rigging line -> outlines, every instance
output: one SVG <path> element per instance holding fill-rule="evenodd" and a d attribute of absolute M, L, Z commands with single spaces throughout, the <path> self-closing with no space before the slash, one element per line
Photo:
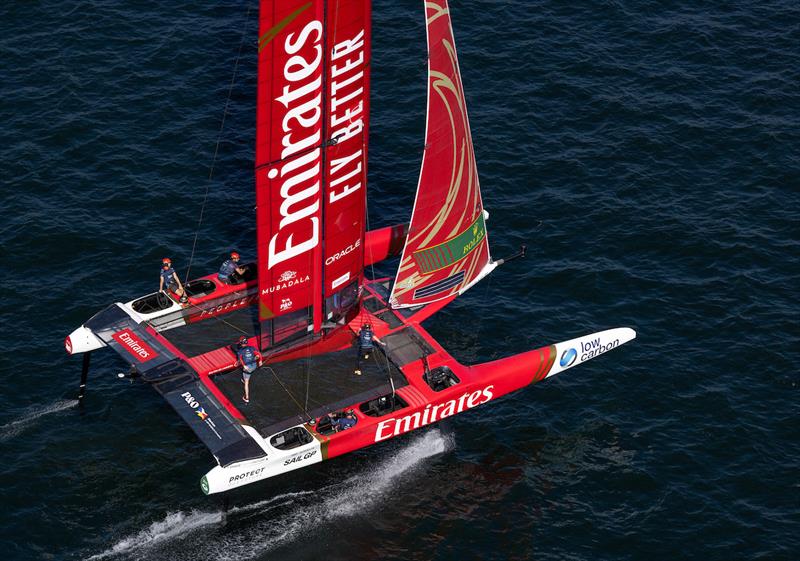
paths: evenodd
<path fill-rule="evenodd" d="M 282 382 L 272 367 L 268 366 L 263 366 L 262 368 L 269 370 L 273 375 L 278 383 L 292 400 L 305 415 L 310 421 L 311 419 L 307 409 L 303 408 L 301 404 L 297 401 L 291 392 L 286 387 Z"/>
<path fill-rule="evenodd" d="M 366 224 L 365 233 L 365 237 L 370 228 L 369 215 L 368 198 L 365 193 L 364 202 L 365 200 L 365 220 Z M 371 280 L 375 281 L 374 258 L 374 250 L 371 244 L 369 249 L 370 255 L 370 267 L 372 276 Z"/>
<path fill-rule="evenodd" d="M 225 105 L 210 168 L 206 189 L 201 208 L 188 265 L 184 281 L 184 284 L 188 281 L 199 235 L 210 190 L 211 183 L 223 132 L 234 85 L 236 80 L 239 65 L 247 31 L 249 26 L 245 25 L 242 30 L 242 34 L 240 44 L 235 61 L 233 73 L 229 87 Z M 245 18 L 249 25 L 251 7 L 248 7 Z"/>
<path fill-rule="evenodd" d="M 493 278 L 493 275 L 487 275 L 488 279 L 485 285 L 484 295 L 481 301 L 484 302 L 489 302 L 489 293 Z M 482 322 L 478 322 L 478 326 L 476 330 L 475 335 L 478 341 L 481 341 L 480 335 L 482 327 Z"/>
<path fill-rule="evenodd" d="M 335 8 L 335 16 L 333 28 L 334 29 L 333 36 L 333 47 L 335 50 L 336 44 L 336 37 L 338 29 L 338 23 L 340 8 L 340 4 L 339 0 L 337 0 Z"/>
<path fill-rule="evenodd" d="M 305 371 L 306 377 L 306 385 L 305 408 L 306 412 L 308 408 L 309 395 L 310 389 L 310 381 L 311 361 L 308 352 L 314 341 L 314 337 L 313 332 L 310 338 L 309 336 L 306 346 L 306 367 Z M 313 316 L 311 320 L 313 326 Z"/>
<path fill-rule="evenodd" d="M 305 378 L 306 383 L 305 408 L 306 412 L 308 408 L 309 395 L 310 383 L 310 361 L 307 356 L 306 360 L 307 360 L 306 374 Z"/>
<path fill-rule="evenodd" d="M 391 372 L 391 366 L 389 360 L 387 351 L 383 351 L 384 356 L 386 365 L 386 373 L 390 384 L 392 388 L 392 393 L 394 396 L 395 388 Z M 378 368 L 381 369 L 381 366 L 378 360 L 377 356 L 374 356 L 375 361 Z"/>
<path fill-rule="evenodd" d="M 316 144 L 306 149 L 298 151 L 286 157 L 282 157 L 271 161 L 260 164 L 255 167 L 255 172 L 265 168 L 274 166 L 278 164 L 292 160 L 300 159 L 301 157 L 314 151 L 323 149 L 337 144 L 338 140 L 342 135 L 341 134 L 327 141 L 322 140 L 319 144 Z"/>

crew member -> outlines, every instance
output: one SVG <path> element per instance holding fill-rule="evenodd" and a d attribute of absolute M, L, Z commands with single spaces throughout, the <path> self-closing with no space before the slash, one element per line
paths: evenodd
<path fill-rule="evenodd" d="M 241 366 L 242 370 L 242 378 L 244 386 L 244 394 L 243 399 L 244 403 L 249 403 L 249 383 L 252 372 L 263 363 L 262 356 L 256 349 L 248 344 L 248 338 L 245 336 L 241 336 L 237 344 L 237 365 Z"/>
<path fill-rule="evenodd" d="M 353 372 L 357 375 L 361 375 L 361 360 L 368 360 L 374 348 L 373 341 L 383 346 L 386 344 L 381 341 L 373 334 L 371 326 L 369 323 L 365 323 L 360 329 L 357 338 L 357 349 L 356 366 Z"/>
<path fill-rule="evenodd" d="M 339 432 L 351 428 L 357 424 L 357 417 L 352 409 L 348 409 L 343 415 L 328 414 L 328 415 L 331 420 L 331 424 L 335 432 Z"/>
<path fill-rule="evenodd" d="M 245 267 L 239 265 L 240 255 L 235 251 L 230 254 L 230 258 L 223 262 L 218 273 L 218 279 L 224 283 L 233 285 L 242 283 L 244 278 L 242 278 L 246 271 Z"/>
<path fill-rule="evenodd" d="M 159 292 L 164 292 L 171 291 L 175 293 L 180 297 L 182 302 L 186 301 L 183 287 L 176 272 L 172 267 L 170 258 L 164 258 L 162 261 L 162 265 L 160 275 Z"/>

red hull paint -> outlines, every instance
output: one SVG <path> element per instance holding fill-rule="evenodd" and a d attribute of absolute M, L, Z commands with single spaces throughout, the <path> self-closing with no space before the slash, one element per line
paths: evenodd
<path fill-rule="evenodd" d="M 448 366 L 458 377 L 461 383 L 440 392 L 433 391 L 422 378 L 424 371 L 421 361 L 406 365 L 402 370 L 409 382 L 408 386 L 398 389 L 397 393 L 409 406 L 382 417 L 365 416 L 358 408 L 358 404 L 352 404 L 359 422 L 354 428 L 329 436 L 319 436 L 327 445 L 327 457 L 332 458 L 383 441 L 486 403 L 543 379 L 555 359 L 555 346 L 549 346 L 496 361 L 471 367 L 460 364 L 436 342 L 429 333 L 416 323 L 411 323 L 416 332 L 436 351 L 427 357 L 431 369 L 441 366 Z M 309 430 L 314 431 L 314 426 L 306 425 Z"/>
<path fill-rule="evenodd" d="M 194 297 L 189 297 L 187 303 L 182 304 L 184 309 L 183 313 L 187 323 L 192 323 L 220 316 L 255 303 L 258 299 L 257 292 L 257 280 L 252 280 L 248 282 L 235 285 L 231 285 L 221 282 L 216 273 L 195 279 L 191 282 L 202 281 L 211 281 L 215 288 L 211 293 L 204 296 Z M 408 224 L 398 224 L 393 226 L 376 229 L 366 232 L 364 244 L 364 267 L 400 254 L 408 228 Z M 179 296 L 173 293 L 169 293 L 173 300 L 179 303 Z M 249 263 L 249 267 L 256 268 L 256 263 Z M 239 294 L 242 298 L 235 298 Z"/>
<path fill-rule="evenodd" d="M 408 230 L 408 224 L 396 225 L 369 231 L 365 237 L 364 262 L 365 267 L 380 262 L 389 257 L 400 255 L 404 246 Z"/>
<path fill-rule="evenodd" d="M 439 392 L 433 391 L 423 379 L 424 367 L 421 359 L 400 367 L 409 384 L 397 390 L 397 394 L 409 405 L 383 417 L 369 417 L 359 410 L 360 402 L 349 405 L 355 411 L 359 422 L 351 429 L 328 436 L 316 433 L 314 424 L 305 426 L 326 444 L 328 458 L 335 457 L 405 433 L 483 404 L 543 379 L 555 360 L 555 346 L 549 346 L 489 363 L 467 366 L 458 363 L 420 324 L 449 303 L 454 297 L 424 307 L 409 318 L 396 314 L 402 325 L 393 329 L 385 322 L 363 308 L 350 322 L 347 329 L 338 329 L 331 331 L 311 345 L 305 344 L 302 348 L 290 349 L 269 359 L 273 363 L 337 351 L 351 347 L 361 325 L 367 322 L 372 323 L 376 337 L 382 338 L 390 334 L 410 328 L 434 350 L 426 358 L 430 369 L 446 365 L 461 380 L 458 384 Z M 222 393 L 214 383 L 212 375 L 235 368 L 235 356 L 225 347 L 188 360 L 177 348 L 162 339 L 173 354 L 190 362 L 198 372 L 203 383 L 229 412 L 242 423 L 249 424 L 245 416 Z M 380 297 L 371 284 L 366 286 L 365 297 Z"/>
<path fill-rule="evenodd" d="M 194 323 L 219 316 L 253 304 L 257 299 L 257 281 L 253 280 L 235 285 L 224 283 L 219 280 L 216 273 L 193 280 L 189 282 L 195 283 L 201 281 L 207 281 L 213 283 L 214 289 L 210 293 L 196 297 L 188 296 L 187 302 L 181 303 L 179 295 L 170 291 L 169 294 L 173 301 L 179 303 L 183 309 L 181 313 L 186 323 Z M 255 262 L 247 265 L 255 269 Z"/>

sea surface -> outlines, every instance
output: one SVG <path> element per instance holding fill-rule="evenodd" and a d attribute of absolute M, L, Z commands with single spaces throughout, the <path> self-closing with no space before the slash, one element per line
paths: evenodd
<path fill-rule="evenodd" d="M 427 323 L 431 332 L 461 361 L 472 364 L 619 325 L 637 329 L 637 340 L 574 370 L 426 429 L 235 492 L 226 517 L 218 497 L 204 497 L 197 482 L 215 460 L 153 389 L 115 377 L 125 366 L 113 352 L 95 353 L 84 410 L 74 407 L 81 360 L 64 354 L 63 337 L 101 308 L 155 290 L 160 259 L 168 254 L 184 275 L 198 234 L 191 276 L 210 273 L 232 247 L 249 259 L 255 256 L 253 165 L 257 6 L 256 2 L 10 1 L 0 2 L 0 271 L 0 556 L 4 560 L 233 560 L 480 559 L 505 560 L 800 559 L 800 100 L 800 5 L 795 1 L 624 1 L 454 0 L 451 6 L 494 257 L 503 257 L 528 243 L 528 257 L 502 267 Z M 426 57 L 422 0 L 374 0 L 368 219 L 372 228 L 407 221 L 413 201 L 424 135 Z"/>

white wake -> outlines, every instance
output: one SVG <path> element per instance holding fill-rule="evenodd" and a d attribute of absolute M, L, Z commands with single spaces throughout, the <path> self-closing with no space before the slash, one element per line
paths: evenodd
<path fill-rule="evenodd" d="M 94 560 L 117 557 L 139 559 L 167 558 L 171 561 L 205 559 L 214 559 L 219 561 L 252 559 L 301 537 L 302 533 L 308 531 L 310 519 L 317 525 L 328 523 L 336 519 L 364 512 L 371 506 L 377 506 L 392 488 L 398 478 L 416 467 L 426 459 L 442 453 L 451 447 L 451 441 L 436 428 L 413 440 L 391 457 L 384 459 L 374 467 L 347 479 L 313 491 L 303 491 L 279 495 L 263 501 L 232 508 L 228 511 L 229 526 L 220 527 L 223 517 L 222 511 L 206 512 L 170 513 L 161 521 L 152 523 L 149 528 L 121 540 L 109 549 L 88 559 Z M 192 534 L 190 553 L 176 544 Z M 218 526 L 215 531 L 198 536 L 196 531 L 210 525 Z M 337 461 L 348 461 L 343 457 Z"/>
<path fill-rule="evenodd" d="M 50 414 L 57 413 L 76 406 L 79 402 L 76 400 L 60 400 L 46 406 L 36 406 L 32 407 L 19 418 L 4 425 L 0 426 L 0 442 L 8 440 L 20 434 L 32 425 L 37 419 Z"/>
<path fill-rule="evenodd" d="M 164 542 L 184 538 L 196 529 L 222 522 L 222 512 L 192 512 L 188 514 L 178 512 L 169 514 L 161 521 L 152 523 L 150 527 L 132 536 L 123 539 L 108 550 L 87 559 L 94 560 L 127 554 L 142 554 Z"/>

